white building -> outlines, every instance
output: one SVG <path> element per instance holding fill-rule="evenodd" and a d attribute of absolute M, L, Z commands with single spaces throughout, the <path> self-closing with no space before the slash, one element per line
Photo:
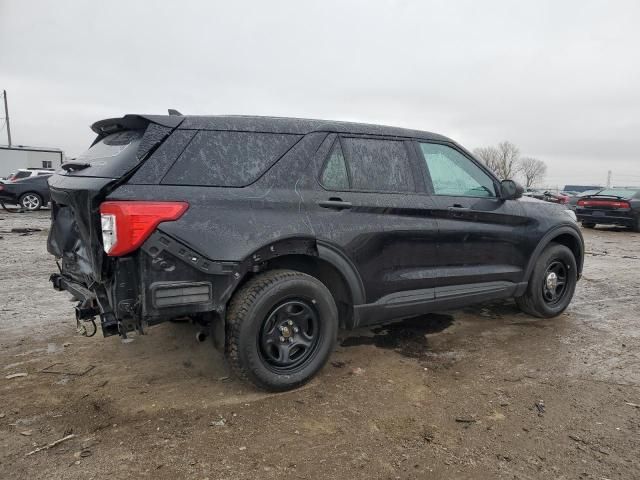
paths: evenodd
<path fill-rule="evenodd" d="M 48 168 L 59 169 L 63 161 L 64 155 L 62 150 L 53 148 L 47 148 L 31 147 L 19 145 L 12 145 L 11 147 L 4 145 L 0 145 L 0 178 L 4 178 L 19 169 L 34 168 Z"/>

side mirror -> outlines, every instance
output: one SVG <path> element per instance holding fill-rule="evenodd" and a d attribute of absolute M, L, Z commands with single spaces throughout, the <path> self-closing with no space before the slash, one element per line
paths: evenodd
<path fill-rule="evenodd" d="M 501 189 L 501 198 L 505 200 L 511 200 L 521 198 L 524 192 L 524 188 L 516 182 L 512 180 L 507 179 L 502 181 L 500 185 Z"/>

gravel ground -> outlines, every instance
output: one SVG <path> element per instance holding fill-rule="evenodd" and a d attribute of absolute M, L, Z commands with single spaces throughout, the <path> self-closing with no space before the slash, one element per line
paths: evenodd
<path fill-rule="evenodd" d="M 640 235 L 619 229 L 584 230 L 588 253 L 576 296 L 568 311 L 557 319 L 538 320 L 519 313 L 512 303 L 493 304 L 425 316 L 382 329 L 356 331 L 343 336 L 329 364 L 312 383 L 295 391 L 276 395 L 260 392 L 231 378 L 222 358 L 208 343 L 196 343 L 193 325 L 165 323 L 127 344 L 118 338 L 78 337 L 69 295 L 51 290 L 47 277 L 57 268 L 45 249 L 48 211 L 31 214 L 0 214 L 0 479 L 182 478 L 209 479 L 279 478 L 499 479 L 640 479 L 640 275 Z M 70 435 L 74 435 L 56 446 L 28 455 L 33 450 Z M 28 235 L 10 232 L 18 226 L 43 229 Z"/>

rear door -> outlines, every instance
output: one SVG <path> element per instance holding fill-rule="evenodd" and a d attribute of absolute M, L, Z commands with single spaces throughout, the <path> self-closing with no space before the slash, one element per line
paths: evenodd
<path fill-rule="evenodd" d="M 462 285 L 500 281 L 518 282 L 522 279 L 528 255 L 519 246 L 526 234 L 526 219 L 518 200 L 504 200 L 499 198 L 498 183 L 487 171 L 454 145 L 416 141 L 416 150 L 421 159 L 428 188 L 433 193 L 434 214 L 437 218 L 439 229 L 438 252 L 433 260 L 440 269 L 439 286 Z"/>
<path fill-rule="evenodd" d="M 326 153 L 319 177 L 320 188 L 309 206 L 315 212 L 312 217 L 317 238 L 337 246 L 345 252 L 357 269 L 363 281 L 368 303 L 373 303 L 396 292 L 411 290 L 427 289 L 435 284 L 435 278 L 430 267 L 436 254 L 437 225 L 431 214 L 432 203 L 429 197 L 424 195 L 424 182 L 410 141 L 386 138 L 330 135 L 320 149 Z"/>

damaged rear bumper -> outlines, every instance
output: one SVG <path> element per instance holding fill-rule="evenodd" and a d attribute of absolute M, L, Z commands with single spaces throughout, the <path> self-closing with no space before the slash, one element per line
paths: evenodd
<path fill-rule="evenodd" d="M 140 249 L 129 256 L 112 258 L 104 265 L 108 272 L 102 275 L 103 281 L 87 285 L 75 279 L 63 269 L 61 273 L 52 274 L 50 278 L 55 290 L 66 290 L 77 300 L 76 317 L 79 321 L 92 319 L 99 315 L 104 336 L 119 334 L 124 336 L 133 329 L 143 333 L 143 326 L 157 324 L 167 320 L 183 317 L 197 318 L 203 323 L 210 323 L 209 314 L 217 314 L 217 318 L 223 318 L 226 303 L 242 275 L 239 263 L 215 261 L 205 258 L 190 248 L 159 231 L 155 231 Z"/>

